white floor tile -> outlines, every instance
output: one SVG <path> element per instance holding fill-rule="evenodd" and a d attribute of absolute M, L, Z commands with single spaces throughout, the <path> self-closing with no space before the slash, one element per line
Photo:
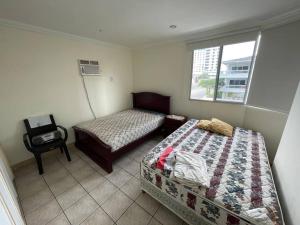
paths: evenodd
<path fill-rule="evenodd" d="M 147 225 L 149 222 L 151 218 L 151 215 L 149 214 L 143 209 L 138 205 L 135 203 L 133 203 L 120 218 L 117 222 L 118 225 Z"/>
<path fill-rule="evenodd" d="M 73 204 L 80 199 L 85 195 L 87 195 L 87 192 L 83 189 L 81 185 L 78 184 L 76 185 L 58 196 L 57 195 L 57 200 L 60 205 L 61 206 L 63 210 L 65 210 L 71 206 Z"/>
<path fill-rule="evenodd" d="M 25 220 L 26 218 L 27 225 L 44 225 L 46 224 L 59 215 L 62 211 L 56 200 L 53 200 L 51 201 L 42 207 L 38 209 L 27 215 L 25 215 Z"/>
<path fill-rule="evenodd" d="M 87 195 L 85 196 L 79 200 L 69 208 L 66 211 L 65 209 L 65 213 L 68 219 L 71 223 L 73 225 L 77 225 L 81 223 L 91 215 L 99 206 L 89 195 Z"/>
<path fill-rule="evenodd" d="M 133 201 L 120 191 L 117 191 L 115 194 L 105 201 L 103 205 L 101 206 L 106 213 L 115 221 L 117 221 L 120 217 L 132 203 Z"/>

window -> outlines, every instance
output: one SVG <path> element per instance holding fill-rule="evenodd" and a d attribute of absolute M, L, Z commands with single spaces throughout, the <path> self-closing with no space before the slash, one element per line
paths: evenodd
<path fill-rule="evenodd" d="M 242 85 L 246 85 L 246 80 L 230 80 L 229 84 L 230 86 L 237 85 L 241 86 Z"/>
<path fill-rule="evenodd" d="M 247 87 L 255 46 L 255 41 L 246 42 L 201 49 L 194 50 L 191 88 L 190 99 L 201 100 L 243 103 L 247 92 Z"/>
<path fill-rule="evenodd" d="M 194 52 L 193 74 L 192 81 L 191 96 L 193 99 L 199 97 L 204 100 L 214 100 L 214 94 L 217 75 L 218 67 L 218 59 L 219 55 L 220 47 L 211 47 L 213 48 L 208 48 L 196 50 Z"/>

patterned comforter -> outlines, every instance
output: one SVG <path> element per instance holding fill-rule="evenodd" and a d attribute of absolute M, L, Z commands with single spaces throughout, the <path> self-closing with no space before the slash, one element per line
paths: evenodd
<path fill-rule="evenodd" d="M 282 215 L 267 156 L 263 137 L 260 133 L 236 127 L 232 138 L 205 131 L 196 127 L 198 120 L 191 119 L 176 131 L 151 150 L 144 158 L 141 164 L 141 174 L 143 178 L 173 198 L 214 224 L 238 225 L 241 224 L 270 224 L 279 225 L 283 224 Z M 183 185 L 171 178 L 172 167 L 166 167 L 163 169 L 157 169 L 156 163 L 163 151 L 170 146 L 179 151 L 192 151 L 201 155 L 206 161 L 209 179 L 210 183 L 208 188 L 201 187 L 193 188 Z"/>
<path fill-rule="evenodd" d="M 107 116 L 88 121 L 77 125 L 78 128 L 84 129 L 94 134 L 103 142 L 108 145 L 112 147 L 112 152 L 132 142 L 149 133 L 159 127 L 163 122 L 165 115 L 160 113 L 143 110 L 130 109 L 123 111 Z"/>

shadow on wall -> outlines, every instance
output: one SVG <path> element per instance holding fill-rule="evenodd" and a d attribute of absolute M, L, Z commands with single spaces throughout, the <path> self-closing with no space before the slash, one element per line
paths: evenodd
<path fill-rule="evenodd" d="M 273 169 L 274 173 L 274 177 L 278 190 L 279 195 L 284 213 L 285 219 L 286 224 L 292 225 L 296 225 L 300 224 L 300 216 L 299 212 L 300 198 L 299 194 L 300 184 L 299 178 L 300 164 L 299 138 L 300 112 L 300 84 L 299 84 L 288 118 L 278 149 L 274 162 Z"/>

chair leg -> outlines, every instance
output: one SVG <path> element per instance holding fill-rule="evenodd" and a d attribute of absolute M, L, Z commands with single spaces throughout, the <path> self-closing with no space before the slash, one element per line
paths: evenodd
<path fill-rule="evenodd" d="M 43 170 L 42 162 L 41 158 L 41 154 L 37 153 L 34 154 L 38 167 L 39 173 L 40 175 L 43 174 L 44 171 Z"/>
<path fill-rule="evenodd" d="M 63 148 L 65 153 L 68 161 L 71 161 L 71 157 L 70 157 L 68 149 L 66 145 L 64 143 Z"/>

